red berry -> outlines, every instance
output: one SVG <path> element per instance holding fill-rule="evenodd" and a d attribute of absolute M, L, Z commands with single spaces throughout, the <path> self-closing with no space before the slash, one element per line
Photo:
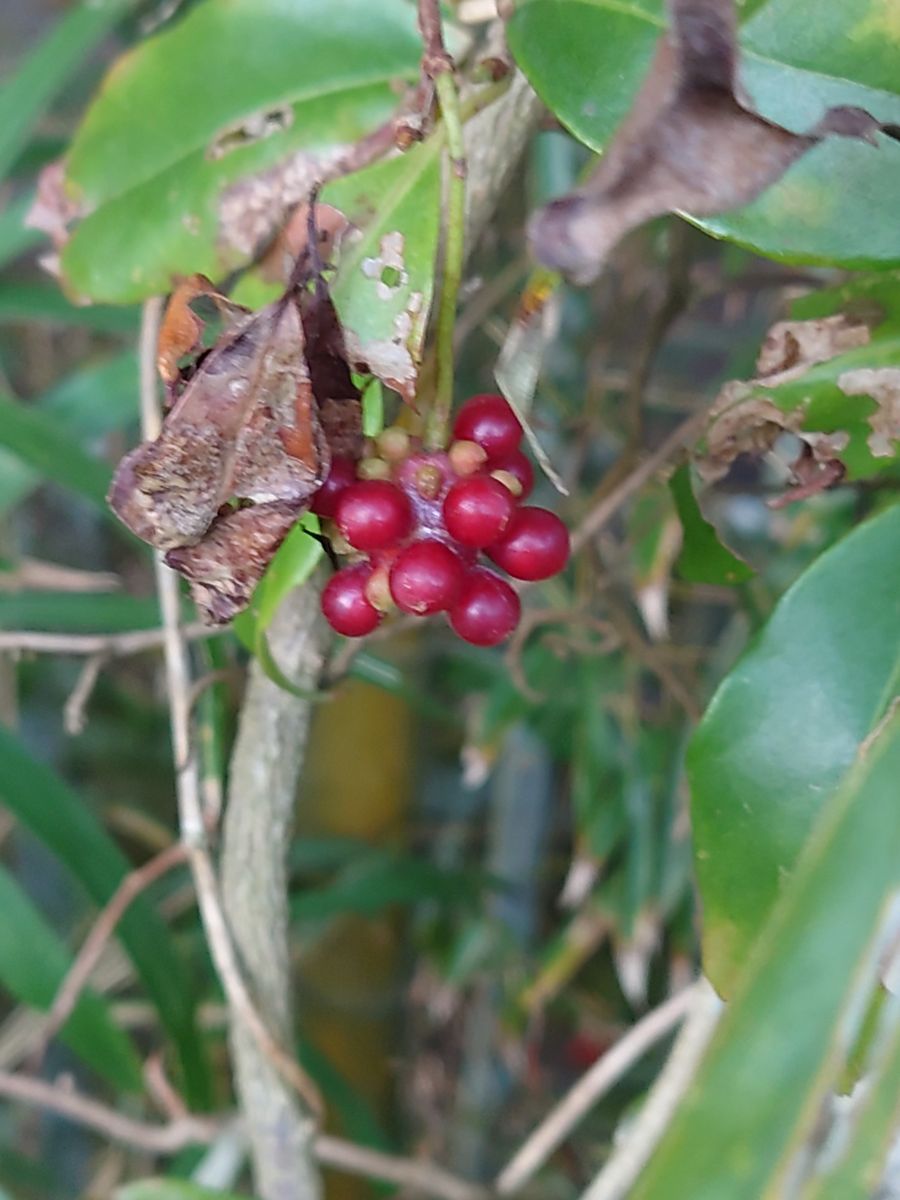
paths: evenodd
<path fill-rule="evenodd" d="M 455 439 L 470 440 L 482 446 L 490 458 L 507 455 L 517 448 L 522 436 L 522 428 L 515 414 L 505 399 L 496 393 L 472 396 L 461 408 L 454 423 L 453 432 Z"/>
<path fill-rule="evenodd" d="M 348 637 L 360 637 L 372 632 L 379 625 L 382 615 L 369 601 L 366 595 L 366 586 L 372 573 L 372 566 L 367 563 L 359 563 L 342 569 L 332 576 L 323 590 L 321 600 L 322 611 L 329 625 L 338 633 Z"/>
<path fill-rule="evenodd" d="M 443 512 L 446 529 L 451 536 L 464 545 L 480 548 L 488 546 L 497 540 L 506 528 L 515 508 L 515 500 L 511 492 L 500 482 L 487 476 L 473 476 L 459 481 L 453 486 L 445 498 Z"/>
<path fill-rule="evenodd" d="M 325 517 L 334 517 L 339 497 L 356 479 L 356 465 L 350 457 L 336 456 L 332 458 L 328 476 L 313 496 L 311 507 L 312 512 Z"/>
<path fill-rule="evenodd" d="M 490 459 L 488 469 L 491 474 L 501 471 L 506 472 L 517 480 L 522 489 L 517 498 L 521 500 L 526 499 L 533 489 L 534 477 L 532 465 L 521 449 L 516 448 L 507 455 Z"/>
<path fill-rule="evenodd" d="M 409 502 L 404 492 L 393 483 L 383 480 L 362 480 L 345 489 L 339 498 L 335 514 L 338 527 L 351 546 L 361 550 L 378 550 L 402 539 L 410 532 L 413 516 Z"/>
<path fill-rule="evenodd" d="M 422 539 L 411 544 L 397 555 L 390 573 L 390 590 L 396 605 L 404 612 L 417 615 L 426 615 L 446 609 L 455 601 L 463 575 L 463 565 L 458 555 L 443 542 L 432 539 Z"/>
<path fill-rule="evenodd" d="M 554 514 L 542 508 L 524 507 L 516 510 L 504 534 L 488 551 L 489 557 L 514 578 L 531 581 L 543 580 L 561 571 L 567 563 L 569 554 L 569 534 L 563 522 Z"/>
<path fill-rule="evenodd" d="M 395 481 L 407 496 L 415 517 L 415 522 L 422 531 L 433 532 L 437 537 L 443 533 L 442 503 L 447 491 L 456 478 L 446 452 L 419 452 L 411 455 L 395 467 Z"/>
<path fill-rule="evenodd" d="M 511 634 L 519 622 L 521 607 L 518 595 L 508 583 L 486 568 L 476 567 L 466 573 L 456 602 L 450 611 L 449 619 L 452 629 L 463 640 L 471 644 L 488 647 L 498 644 Z"/>

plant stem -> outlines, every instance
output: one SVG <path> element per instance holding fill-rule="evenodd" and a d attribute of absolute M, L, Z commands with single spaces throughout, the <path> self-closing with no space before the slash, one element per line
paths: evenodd
<path fill-rule="evenodd" d="M 446 443 L 450 413 L 452 408 L 454 376 L 453 348 L 457 303 L 463 272 L 465 229 L 465 187 L 466 163 L 462 116 L 456 82 L 451 71 L 442 71 L 434 79 L 446 136 L 450 168 L 448 182 L 444 242 L 443 276 L 436 327 L 436 389 L 426 428 L 426 444 L 433 449 L 442 448 Z"/>

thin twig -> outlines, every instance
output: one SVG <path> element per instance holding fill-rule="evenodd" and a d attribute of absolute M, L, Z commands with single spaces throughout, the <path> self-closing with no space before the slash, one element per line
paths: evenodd
<path fill-rule="evenodd" d="M 155 558 L 156 581 L 163 623 L 165 659 L 181 838 L 188 850 L 198 904 L 211 956 L 231 1008 L 281 1076 L 300 1095 L 315 1114 L 321 1112 L 321 1102 L 317 1088 L 299 1064 L 278 1044 L 259 1014 L 247 989 L 222 908 L 218 882 L 207 845 L 207 833 L 204 821 L 197 758 L 191 751 L 190 730 L 191 708 L 191 672 L 187 648 L 180 626 L 180 595 L 178 578 L 157 554 Z M 140 351 L 141 410 L 144 438 L 158 437 L 161 421 L 156 390 L 156 353 L 161 304 L 157 299 L 145 302 L 142 317 Z"/>
<path fill-rule="evenodd" d="M 693 414 L 678 426 L 655 451 L 650 454 L 631 471 L 614 490 L 604 497 L 585 517 L 572 535 L 571 543 L 573 552 L 577 552 L 604 527 L 623 505 L 647 483 L 699 433 L 708 415 L 705 409 Z"/>
<path fill-rule="evenodd" d="M 674 996 L 642 1018 L 606 1053 L 589 1069 L 529 1137 L 499 1174 L 495 1184 L 495 1192 L 501 1196 L 514 1194 L 528 1182 L 591 1109 L 631 1068 L 637 1060 L 666 1035 L 684 1018 L 696 1001 L 698 985 L 693 985 Z"/>
<path fill-rule="evenodd" d="M 487 1190 L 457 1177 L 433 1164 L 386 1154 L 326 1135 L 321 1135 L 314 1141 L 316 1157 L 323 1164 L 350 1174 L 379 1180 L 432 1196 L 437 1200 L 486 1200 L 489 1194 Z"/>
<path fill-rule="evenodd" d="M 723 1005 L 705 978 L 693 988 L 689 1015 L 667 1061 L 626 1138 L 614 1152 L 583 1196 L 581 1200 L 622 1200 L 630 1194 L 634 1183 L 669 1124 L 694 1077 L 722 1013 Z"/>
<path fill-rule="evenodd" d="M 77 593 L 105 593 L 120 590 L 122 583 L 120 577 L 113 573 L 89 571 L 31 558 L 18 559 L 14 571 L 0 573 L 0 592 L 15 592 L 25 590 L 46 590 Z"/>
<path fill-rule="evenodd" d="M 189 1114 L 178 1115 L 166 1123 L 142 1121 L 124 1116 L 116 1110 L 73 1089 L 27 1076 L 0 1071 L 0 1095 L 17 1102 L 46 1110 L 94 1131 L 109 1140 L 153 1154 L 172 1155 L 187 1147 L 212 1143 L 226 1128 L 241 1128 L 232 1117 L 200 1117 Z M 323 1164 L 345 1173 L 413 1188 L 438 1200 L 486 1200 L 487 1190 L 458 1178 L 435 1164 L 382 1153 L 336 1137 L 321 1135 L 314 1140 L 314 1151 L 317 1159 Z"/>
<path fill-rule="evenodd" d="M 444 44 L 439 0 L 419 0 L 419 23 L 424 45 L 423 73 L 434 81 L 446 137 L 449 161 L 444 228 L 443 270 L 435 333 L 436 387 L 427 423 L 426 443 L 434 449 L 445 445 L 453 396 L 454 374 L 454 338 L 457 304 L 464 266 L 466 205 L 466 153 L 459 93 L 454 75 L 454 64 Z"/>
<path fill-rule="evenodd" d="M 124 1116 L 120 1112 L 75 1091 L 27 1076 L 0 1071 L 0 1094 L 12 1100 L 54 1112 L 111 1140 L 154 1154 L 174 1154 L 191 1145 L 208 1143 L 219 1131 L 222 1125 L 213 1119 L 188 1116 L 163 1124 L 144 1122 Z"/>
<path fill-rule="evenodd" d="M 113 634 L 62 634 L 37 631 L 0 631 L 0 652 L 44 653 L 56 655 L 124 657 L 160 648 L 164 645 L 165 632 L 161 627 Z M 224 631 L 220 628 L 209 627 L 198 622 L 182 627 L 181 635 L 187 642 L 221 635 Z"/>
<path fill-rule="evenodd" d="M 175 843 L 126 876 L 100 913 L 71 966 L 61 982 L 48 1014 L 38 1058 L 42 1056 L 44 1047 L 65 1023 L 73 1011 L 91 974 L 123 915 L 135 898 L 162 876 L 188 859 L 188 852 L 182 844 Z"/>
<path fill-rule="evenodd" d="M 81 668 L 75 686 L 65 702 L 63 709 L 63 726 L 66 733 L 73 736 L 83 733 L 86 722 L 86 708 L 108 656 L 102 652 L 87 657 Z"/>

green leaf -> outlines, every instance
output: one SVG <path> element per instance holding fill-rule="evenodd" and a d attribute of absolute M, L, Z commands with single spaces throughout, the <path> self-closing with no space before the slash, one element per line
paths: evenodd
<path fill-rule="evenodd" d="M 71 7 L 53 28 L 23 60 L 15 73 L 0 91 L 0 179 L 4 176 L 28 141 L 35 123 L 72 74 L 83 67 L 91 51 L 136 4 L 136 0 L 83 0 Z"/>
<path fill-rule="evenodd" d="M 319 519 L 313 514 L 306 514 L 289 534 L 276 553 L 254 593 L 248 608 L 236 618 L 233 628 L 242 643 L 253 652 L 258 652 L 260 639 L 269 627 L 275 614 L 286 596 L 309 579 L 323 554 L 322 544 L 312 535 L 320 532 Z"/>
<path fill-rule="evenodd" d="M 68 446 L 73 436 L 79 443 L 89 438 L 97 438 L 125 426 L 136 418 L 138 406 L 137 383 L 137 365 L 135 355 L 129 352 L 71 373 L 36 400 L 32 408 L 56 427 L 64 436 L 69 435 Z M 0 512 L 20 503 L 41 483 L 41 473 L 11 451 L 0 448 Z"/>
<path fill-rule="evenodd" d="M 116 1190 L 114 1200 L 248 1200 L 236 1194 L 207 1188 L 184 1180 L 156 1178 L 128 1184 Z"/>
<path fill-rule="evenodd" d="M 19 197 L 6 205 L 0 212 L 0 269 L 36 245 L 41 243 L 43 236 L 38 230 L 26 228 L 24 219 L 33 201 L 33 194 L 29 194 Z"/>
<path fill-rule="evenodd" d="M 0 866 L 0 909 L 4 913 L 0 926 L 0 984 L 20 1002 L 42 1011 L 48 1011 L 71 964 L 70 957 L 55 933 L 45 921 L 16 881 L 4 868 Z M 116 1087 L 130 1091 L 141 1091 L 143 1087 L 141 1063 L 128 1038 L 113 1020 L 106 1002 L 93 992 L 85 990 L 59 1035 L 84 1061 Z"/>
<path fill-rule="evenodd" d="M 751 578 L 754 573 L 751 567 L 730 550 L 720 541 L 716 529 L 703 516 L 694 493 L 689 466 L 681 466 L 674 473 L 670 481 L 670 486 L 683 531 L 683 542 L 676 569 L 679 575 L 687 581 L 714 584 L 734 584 Z"/>
<path fill-rule="evenodd" d="M 748 1200 L 787 1195 L 785 1181 L 802 1143 L 812 1141 L 821 1104 L 835 1086 L 866 1006 L 860 1000 L 877 986 L 879 928 L 887 901 L 900 882 L 900 807 L 897 803 L 897 779 L 900 772 L 900 712 L 895 711 L 859 752 L 842 785 L 822 805 L 804 855 L 738 979 L 734 995 L 688 1093 L 642 1178 L 629 1193 L 631 1200 L 667 1200 L 682 1196 L 697 1200 Z M 808 787 L 802 777 L 794 777 L 794 789 L 801 794 Z"/>
<path fill-rule="evenodd" d="M 55 284 L 16 282 L 0 283 L 0 324 L 34 322 L 56 326 L 81 326 L 98 332 L 130 334 L 136 332 L 138 323 L 136 310 L 101 306 L 80 306 L 70 303 Z"/>
<path fill-rule="evenodd" d="M 862 106 L 884 122 L 900 122 L 900 75 L 895 71 L 900 35 L 886 5 L 880 0 L 773 0 L 750 11 L 742 28 L 742 82 L 764 116 L 799 132 L 811 128 L 830 104 Z M 810 152 L 761 198 L 743 210 L 695 223 L 716 236 L 729 238 L 771 257 L 859 266 L 900 262 L 900 227 L 895 218 L 894 197 L 900 188 L 900 148 L 881 137 L 877 148 L 835 137 Z M 526 0 L 516 10 L 507 28 L 514 57 L 542 99 L 575 136 L 597 151 L 605 146 L 632 103 L 664 26 L 662 0 L 625 5 L 619 0 Z"/>
<path fill-rule="evenodd" d="M 349 912 L 371 915 L 393 905 L 418 903 L 427 900 L 465 906 L 478 904 L 479 898 L 478 882 L 484 882 L 472 871 L 452 871 L 409 856 L 370 850 L 338 874 L 337 878 L 324 887 L 306 889 L 291 898 L 291 914 L 294 919 L 323 919 Z"/>
<path fill-rule="evenodd" d="M 895 1024 L 886 1045 L 878 1044 L 878 1056 L 867 1078 L 860 1111 L 853 1116 L 849 1139 L 838 1161 L 803 1194 L 803 1200 L 845 1200 L 849 1197 L 878 1195 L 878 1189 L 891 1145 L 896 1136 L 900 1114 L 900 1033 L 895 1016 Z"/>
<path fill-rule="evenodd" d="M 224 194 L 230 186 L 295 158 L 294 177 L 315 177 L 314 160 L 358 139 L 390 115 L 397 103 L 394 82 L 417 77 L 421 50 L 412 8 L 401 0 L 306 0 L 301 6 L 288 0 L 204 0 L 174 24 L 114 64 L 74 140 L 67 165 L 67 190 L 90 212 L 63 251 L 63 273 L 75 293 L 119 304 L 169 290 L 173 275 L 199 271 L 215 278 L 246 261 L 259 233 L 222 227 Z M 275 186 L 274 202 L 285 187 Z M 228 231 L 243 243 L 238 249 Z"/>
<path fill-rule="evenodd" d="M 142 598 L 114 593 L 38 592 L 0 592 L 0 628 L 69 633 L 113 633 L 157 627 L 161 623 L 157 598 Z"/>
<path fill-rule="evenodd" d="M 719 688 L 693 739 L 688 760 L 697 876 L 704 908 L 704 965 L 716 987 L 726 990 L 775 904 L 825 801 L 900 687 L 900 504 L 861 526 L 818 559 L 783 597 L 762 633 Z"/>
<path fill-rule="evenodd" d="M 61 859 L 98 907 L 106 904 L 130 869 L 128 862 L 80 798 L 49 767 L 33 759 L 16 737 L 8 730 L 0 726 L 0 797 L 16 818 Z M 178 1050 L 191 1103 L 202 1107 L 209 1101 L 209 1083 L 202 1043 L 195 1022 L 193 997 L 185 969 L 164 922 L 147 899 L 140 896 L 133 901 L 117 926 L 117 936 L 121 939 Z"/>
<path fill-rule="evenodd" d="M 440 218 L 440 138 L 435 136 L 398 158 L 390 159 L 334 182 L 323 190 L 323 200 L 341 209 L 362 232 L 342 253 L 333 290 L 335 303 L 344 326 L 358 338 L 363 358 L 368 354 L 395 362 L 401 348 L 407 349 L 410 361 L 397 371 L 397 380 L 412 389 L 422 348 L 433 291 Z M 390 254 L 391 248 L 399 247 L 400 274 L 398 279 L 391 269 L 379 270 L 378 262 Z"/>
<path fill-rule="evenodd" d="M 34 407 L 26 407 L 0 393 L 0 443 L 48 479 L 72 490 L 90 501 L 104 512 L 108 512 L 105 499 L 112 473 L 107 465 L 84 452 L 58 426 L 51 418 Z"/>

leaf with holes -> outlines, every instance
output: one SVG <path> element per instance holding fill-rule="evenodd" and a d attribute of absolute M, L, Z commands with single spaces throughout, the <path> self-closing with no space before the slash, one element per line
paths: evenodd
<path fill-rule="evenodd" d="M 122 303 L 169 291 L 174 274 L 202 273 L 214 278 L 245 262 L 289 205 L 305 198 L 322 165 L 387 118 L 399 102 L 394 83 L 417 78 L 421 49 L 412 8 L 401 0 L 306 0 L 301 6 L 287 0 L 203 0 L 166 29 L 137 46 L 113 65 L 74 139 L 66 160 L 64 190 L 82 216 L 62 254 L 63 279 L 74 293 L 94 300 Z"/>

